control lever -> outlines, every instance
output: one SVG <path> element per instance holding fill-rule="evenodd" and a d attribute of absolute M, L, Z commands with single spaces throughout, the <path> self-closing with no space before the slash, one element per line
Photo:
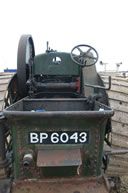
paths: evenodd
<path fill-rule="evenodd" d="M 84 84 L 84 86 L 91 87 L 95 89 L 97 89 L 110 90 L 111 88 L 111 76 L 109 76 L 108 79 L 109 84 L 108 88 L 101 86 L 88 84 Z"/>

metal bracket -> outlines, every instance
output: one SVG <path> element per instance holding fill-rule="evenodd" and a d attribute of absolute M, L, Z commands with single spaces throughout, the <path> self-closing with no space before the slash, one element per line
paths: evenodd
<path fill-rule="evenodd" d="M 128 149 L 121 149 L 117 150 L 113 149 L 107 145 L 104 145 L 104 155 L 111 155 L 124 154 L 128 153 Z"/>
<path fill-rule="evenodd" d="M 114 155 L 117 154 L 115 155 L 120 154 L 124 154 L 128 153 L 128 149 L 123 149 L 119 150 L 113 150 L 106 152 L 105 151 L 105 155 Z"/>

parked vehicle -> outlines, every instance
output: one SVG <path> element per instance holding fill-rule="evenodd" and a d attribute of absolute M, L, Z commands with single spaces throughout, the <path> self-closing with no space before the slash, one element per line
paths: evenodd
<path fill-rule="evenodd" d="M 111 135 L 111 118 L 115 113 L 109 106 L 109 102 L 107 92 L 111 87 L 111 76 L 108 80 L 108 88 L 104 87 L 103 81 L 101 77 L 96 71 L 95 65 L 98 60 L 98 52 L 92 47 L 84 44 L 76 46 L 72 49 L 71 53 L 59 52 L 50 49 L 47 42 L 47 48 L 45 53 L 39 55 L 35 55 L 33 39 L 30 35 L 23 35 L 20 40 L 18 49 L 17 68 L 17 72 L 12 78 L 9 84 L 7 93 L 4 102 L 4 107 L 0 119 L 0 188 L 3 193 L 11 192 L 14 193 L 36 193 L 67 193 L 71 192 L 76 193 L 105 193 L 110 192 L 113 188 L 117 189 L 117 185 L 113 179 L 109 179 L 104 175 L 108 165 L 108 155 L 117 153 L 110 148 L 111 144 L 110 133 Z M 126 151 L 120 153 L 126 153 Z"/>

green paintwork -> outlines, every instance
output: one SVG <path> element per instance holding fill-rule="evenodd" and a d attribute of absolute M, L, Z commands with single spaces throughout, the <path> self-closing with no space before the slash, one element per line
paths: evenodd
<path fill-rule="evenodd" d="M 37 145 L 29 144 L 28 137 L 28 132 L 36 132 L 59 131 L 89 131 L 89 144 L 73 145 L 75 144 L 67 145 L 63 144 L 63 145 L 52 146 L 53 149 L 58 147 L 58 149 L 71 148 L 76 148 L 76 147 L 81 149 L 82 161 L 82 169 L 81 176 L 100 176 L 102 173 L 101 166 L 102 168 L 102 160 L 104 139 L 105 123 L 108 118 L 113 115 L 113 111 L 109 108 L 99 103 L 97 103 L 93 111 L 88 111 L 86 110 L 82 112 L 86 115 L 81 117 L 78 110 L 78 116 L 75 115 L 75 111 L 71 111 L 71 115 L 64 116 L 71 110 L 63 111 L 63 116 L 59 116 L 55 115 L 56 111 L 51 111 L 49 116 L 47 116 L 47 112 L 40 113 L 36 112 L 31 112 L 31 110 L 35 110 L 31 100 L 31 109 L 24 111 L 25 105 L 29 100 L 27 100 L 25 104 L 25 100 L 21 100 L 21 101 L 13 105 L 4 111 L 5 116 L 10 122 L 13 128 L 13 140 L 17 142 L 15 147 L 14 145 L 14 154 L 16 162 L 16 168 L 15 172 L 17 177 L 19 176 L 19 179 L 26 178 L 43 178 L 46 172 L 49 177 L 51 169 L 49 168 L 37 168 L 36 163 L 38 149 L 42 149 L 47 147 L 44 145 Z M 24 153 L 30 151 L 31 149 L 34 153 L 34 160 L 32 164 L 27 168 L 23 167 L 23 159 Z M 55 173 L 59 172 L 57 176 L 65 175 L 63 171 L 66 169 L 62 166 L 58 172 L 56 167 Z M 68 167 L 69 176 L 74 174 L 74 167 Z M 37 100 L 40 105 L 45 104 L 45 99 L 42 101 L 38 99 L 34 99 L 34 105 Z M 99 112 L 99 108 L 103 107 L 106 109 L 103 111 Z M 87 115 L 91 114 L 91 112 L 95 114 L 92 116 L 86 116 Z M 9 110 L 12 114 L 7 114 Z M 58 104 L 59 107 L 59 101 Z"/>
<path fill-rule="evenodd" d="M 36 75 L 41 75 L 39 74 L 48 75 L 67 75 L 71 76 L 73 75 L 78 76 L 80 73 L 80 69 L 78 65 L 72 61 L 69 53 L 57 52 L 49 52 L 51 53 L 46 53 L 35 56 L 34 60 L 33 69 L 33 74 Z M 57 57 L 61 59 L 61 61 L 60 63 L 56 63 L 54 62 L 54 58 L 58 58 Z"/>
<path fill-rule="evenodd" d="M 13 168 L 14 166 L 14 172 L 15 170 L 14 174 L 16 179 L 20 178 L 19 177 L 19 157 L 17 155 L 18 150 L 17 137 L 16 131 L 18 131 L 14 128 L 12 128 L 12 133 L 14 140 L 15 138 L 15 143 L 13 143 L 13 148 L 14 160 L 14 164 Z"/>

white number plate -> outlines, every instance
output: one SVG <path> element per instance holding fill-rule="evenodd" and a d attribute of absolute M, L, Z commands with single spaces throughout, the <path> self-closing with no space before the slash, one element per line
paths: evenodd
<path fill-rule="evenodd" d="M 28 139 L 30 144 L 88 144 L 89 142 L 89 132 L 87 131 L 69 131 L 67 132 L 30 132 L 28 135 Z"/>

